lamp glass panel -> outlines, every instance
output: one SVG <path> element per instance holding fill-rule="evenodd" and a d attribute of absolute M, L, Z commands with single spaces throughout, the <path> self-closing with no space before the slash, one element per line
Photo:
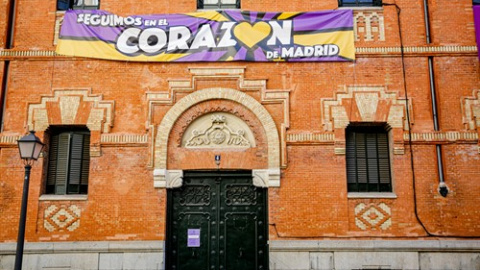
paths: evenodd
<path fill-rule="evenodd" d="M 30 141 L 28 142 L 20 142 L 19 144 L 19 148 L 20 154 L 22 159 L 29 159 L 31 158 L 35 148 L 36 142 L 32 141 L 30 143 Z"/>
<path fill-rule="evenodd" d="M 34 144 L 36 144 L 34 150 L 34 152 L 32 158 L 36 160 L 37 160 L 40 155 L 41 152 L 43 148 L 43 145 L 41 143 L 37 142 Z"/>

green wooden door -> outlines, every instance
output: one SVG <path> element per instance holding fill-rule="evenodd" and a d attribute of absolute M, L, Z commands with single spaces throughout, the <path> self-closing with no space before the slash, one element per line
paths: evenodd
<path fill-rule="evenodd" d="M 186 171 L 184 175 L 184 182 L 181 188 L 169 190 L 167 194 L 167 228 L 166 251 L 166 269 L 191 270 L 249 270 L 268 269 L 267 190 L 253 186 L 251 171 L 231 172 L 206 172 Z"/>

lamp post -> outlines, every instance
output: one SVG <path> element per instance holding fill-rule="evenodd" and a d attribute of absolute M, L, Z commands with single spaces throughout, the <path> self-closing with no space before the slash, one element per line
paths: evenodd
<path fill-rule="evenodd" d="M 23 191 L 21 209 L 17 242 L 15 262 L 15 270 L 21 270 L 22 266 L 25 232 L 26 219 L 29 185 L 29 181 L 31 166 L 38 158 L 44 146 L 44 145 L 39 138 L 35 136 L 35 131 L 31 130 L 29 134 L 23 137 L 17 141 L 21 159 L 23 159 L 25 166 L 25 173 Z"/>

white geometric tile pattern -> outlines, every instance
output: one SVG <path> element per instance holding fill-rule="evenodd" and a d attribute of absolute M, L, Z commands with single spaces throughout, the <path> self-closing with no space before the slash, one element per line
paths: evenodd
<path fill-rule="evenodd" d="M 72 205 L 68 207 L 63 205 L 59 207 L 55 205 L 51 205 L 44 211 L 44 227 L 47 231 L 51 232 L 56 231 L 64 231 L 65 229 L 69 231 L 73 231 L 79 228 L 80 222 L 81 211 L 76 205 Z"/>
<path fill-rule="evenodd" d="M 389 206 L 384 203 L 381 203 L 377 205 L 373 204 L 366 205 L 365 203 L 359 203 L 355 208 L 355 223 L 358 228 L 362 230 L 366 230 L 368 229 L 375 230 L 379 228 L 382 230 L 386 230 L 391 227 L 392 223 L 391 218 L 391 210 Z"/>

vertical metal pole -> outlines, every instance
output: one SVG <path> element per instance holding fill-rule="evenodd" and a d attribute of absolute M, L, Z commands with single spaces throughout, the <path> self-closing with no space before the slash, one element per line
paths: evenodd
<path fill-rule="evenodd" d="M 4 60 L 4 69 L 2 83 L 0 93 L 0 132 L 4 131 L 3 130 L 4 117 L 6 109 L 6 95 L 8 86 L 7 86 L 9 74 L 9 68 L 10 60 Z M 12 49 L 13 47 L 14 39 L 15 21 L 17 0 L 10 0 L 8 17 L 6 33 L 6 45 L 5 49 Z"/>
<path fill-rule="evenodd" d="M 17 1 L 15 0 L 11 0 L 10 3 L 9 8 L 9 12 L 7 24 L 7 32 L 8 30 L 6 37 L 6 49 L 12 49 L 13 47 L 14 35 L 15 25 L 16 9 Z"/>
<path fill-rule="evenodd" d="M 25 173 L 23 191 L 21 209 L 17 242 L 16 254 L 15 261 L 15 270 L 21 270 L 22 266 L 23 253 L 24 247 L 25 229 L 26 221 L 27 205 L 28 199 L 29 185 L 29 181 L 31 169 L 31 165 L 27 164 L 25 167 Z"/>
<path fill-rule="evenodd" d="M 428 0 L 425 0 L 423 1 L 424 5 L 424 11 L 425 21 L 426 39 L 427 44 L 429 44 L 431 43 L 430 28 L 430 22 L 428 6 Z"/>
<path fill-rule="evenodd" d="M 436 95 L 435 80 L 434 75 L 433 56 L 428 56 L 428 66 L 429 72 L 430 88 L 432 104 L 433 122 L 435 131 L 440 131 L 438 116 L 438 112 Z M 448 194 L 448 187 L 446 186 L 443 165 L 442 148 L 440 144 L 436 144 L 436 149 L 437 163 L 439 178 L 439 193 L 445 198 Z M 428 0 L 424 0 L 424 13 L 425 19 L 426 41 L 427 44 L 431 44 L 430 22 L 428 4 Z"/>

